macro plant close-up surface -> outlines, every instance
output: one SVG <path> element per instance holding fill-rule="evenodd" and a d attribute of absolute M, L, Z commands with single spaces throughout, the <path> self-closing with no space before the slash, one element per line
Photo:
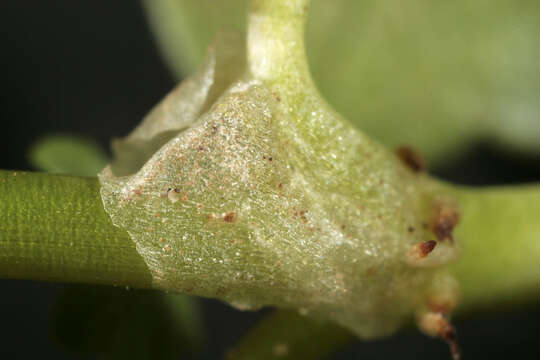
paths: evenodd
<path fill-rule="evenodd" d="M 540 8 L 533 2 L 500 1 L 436 5 L 423 0 L 408 4 L 392 1 L 250 0 L 231 1 L 144 0 L 141 8 L 164 59 L 180 82 L 150 110 L 127 136 L 113 139 L 110 155 L 89 134 L 41 136 L 28 150 L 29 166 L 11 165 L 0 171 L 0 211 L 2 215 L 0 242 L 0 275 L 5 278 L 88 284 L 65 286 L 53 307 L 52 332 L 54 340 L 74 355 L 104 358 L 158 358 L 313 359 L 362 357 L 362 347 L 415 326 L 423 333 L 446 341 L 450 353 L 411 352 L 411 357 L 437 356 L 456 359 L 482 353 L 452 319 L 472 319 L 509 309 L 532 309 L 540 294 L 540 195 L 538 164 L 540 157 L 539 46 L 534 40 L 539 33 Z M 220 305 L 193 296 L 216 299 L 242 311 L 263 309 L 254 326 L 225 345 L 215 338 L 239 331 L 213 310 Z M 154 82 L 154 75 L 137 71 L 139 57 L 130 55 L 134 72 L 129 94 L 145 92 L 144 78 Z M 123 113 L 118 109 L 101 122 L 105 128 Z M 111 50 L 120 42 L 105 31 Z M 384 344 L 370 353 L 385 357 Z M 491 167 L 483 164 L 499 148 Z M 125 107 L 137 105 L 126 96 Z M 108 86 L 97 81 L 97 92 Z M 464 182 L 492 185 L 471 187 Z M 399 352 L 385 356 L 407 358 Z M 91 124 L 92 114 L 81 115 Z M 106 129 L 104 137 L 117 136 Z M 505 174 L 499 181 L 492 173 Z M 497 350 L 485 352 L 496 358 Z"/>

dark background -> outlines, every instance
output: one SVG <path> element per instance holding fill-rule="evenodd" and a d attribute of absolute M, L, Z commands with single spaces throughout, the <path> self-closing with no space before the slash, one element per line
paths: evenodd
<path fill-rule="evenodd" d="M 160 59 L 138 2 L 132 1 L 86 1 L 56 0 L 38 1 L 2 0 L 0 4 L 0 69 L 1 73 L 0 120 L 1 148 L 0 169 L 31 170 L 27 157 L 27 149 L 41 136 L 52 133 L 64 133 L 82 135 L 95 140 L 107 150 L 111 136 L 122 136 L 135 126 L 149 109 L 174 86 L 175 81 Z M 50 309 L 63 285 L 30 281 L 0 280 L 0 359 L 31 359 L 42 357 L 61 359 L 79 359 L 56 345 L 50 336 Z M 540 358 L 540 349 L 537 338 L 540 333 L 540 305 L 510 311 L 484 313 L 456 321 L 466 359 Z M 480 142 L 466 151 L 466 155 L 454 163 L 432 170 L 439 176 L 460 183 L 480 185 L 540 181 L 540 158 L 520 156 L 508 153 L 486 142 Z M 344 359 L 450 359 L 446 346 L 440 341 L 429 339 L 411 329 L 389 339 L 356 344 L 335 358 Z M 216 301 L 203 300 L 209 337 L 210 357 L 216 358 L 256 320 L 257 314 L 238 312 Z"/>

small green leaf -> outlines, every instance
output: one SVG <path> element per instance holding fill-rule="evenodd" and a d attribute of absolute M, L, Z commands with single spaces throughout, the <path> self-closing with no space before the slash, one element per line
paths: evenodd
<path fill-rule="evenodd" d="M 107 165 L 108 159 L 104 151 L 93 141 L 78 137 L 66 135 L 51 135 L 42 138 L 32 147 L 29 153 L 30 163 L 37 169 L 54 173 L 75 175 L 82 176 L 94 176 Z"/>

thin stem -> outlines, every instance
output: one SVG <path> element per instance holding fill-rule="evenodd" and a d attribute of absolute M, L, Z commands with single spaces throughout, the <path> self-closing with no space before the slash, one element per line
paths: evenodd
<path fill-rule="evenodd" d="M 461 307 L 464 311 L 494 304 L 522 302 L 540 295 L 540 185 L 482 188 L 468 188 L 460 189 L 457 194 L 461 208 L 462 218 L 455 235 L 462 245 L 462 255 L 452 269 L 460 283 L 462 291 Z"/>
<path fill-rule="evenodd" d="M 99 194 L 99 184 L 96 178 L 84 178 L 9 171 L 0 171 L 0 276 L 10 278 L 117 285 L 126 285 L 143 288 L 151 288 L 151 279 L 145 263 L 136 250 L 133 243 L 125 231 L 114 226 L 105 212 Z"/>
<path fill-rule="evenodd" d="M 304 43 L 304 30 L 309 0 L 255 0 L 250 2 L 251 6 L 248 17 L 248 61 L 252 74 L 257 78 L 275 82 L 290 83 L 292 78 L 298 78 L 298 80 L 311 82 L 309 74 Z"/>

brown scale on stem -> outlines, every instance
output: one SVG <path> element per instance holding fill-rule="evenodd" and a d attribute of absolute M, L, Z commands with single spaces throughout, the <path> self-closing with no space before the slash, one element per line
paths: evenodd
<path fill-rule="evenodd" d="M 223 217 L 223 221 L 231 223 L 233 223 L 237 221 L 237 216 L 235 212 L 230 212 L 224 215 L 226 216 Z"/>
<path fill-rule="evenodd" d="M 439 241 L 449 240 L 453 242 L 453 236 L 452 234 L 453 230 L 459 221 L 459 212 L 456 206 L 452 204 L 441 204 L 436 207 L 435 213 L 432 224 L 432 229 L 436 236 Z"/>
<path fill-rule="evenodd" d="M 396 149 L 396 154 L 407 167 L 413 171 L 417 173 L 425 171 L 426 165 L 424 158 L 412 147 L 407 145 L 403 145 Z"/>
<path fill-rule="evenodd" d="M 449 346 L 452 357 L 453 360 L 461 360 L 461 351 L 457 341 L 456 331 L 454 327 L 442 313 L 436 312 L 423 312 L 418 319 L 418 325 L 420 329 L 428 335 L 438 337 L 445 341 Z"/>
<path fill-rule="evenodd" d="M 422 259 L 428 256 L 433 250 L 437 246 L 437 242 L 433 240 L 428 240 L 430 241 L 426 241 L 420 242 L 415 244 L 410 247 L 407 253 L 407 261 L 412 264 L 418 263 Z"/>

